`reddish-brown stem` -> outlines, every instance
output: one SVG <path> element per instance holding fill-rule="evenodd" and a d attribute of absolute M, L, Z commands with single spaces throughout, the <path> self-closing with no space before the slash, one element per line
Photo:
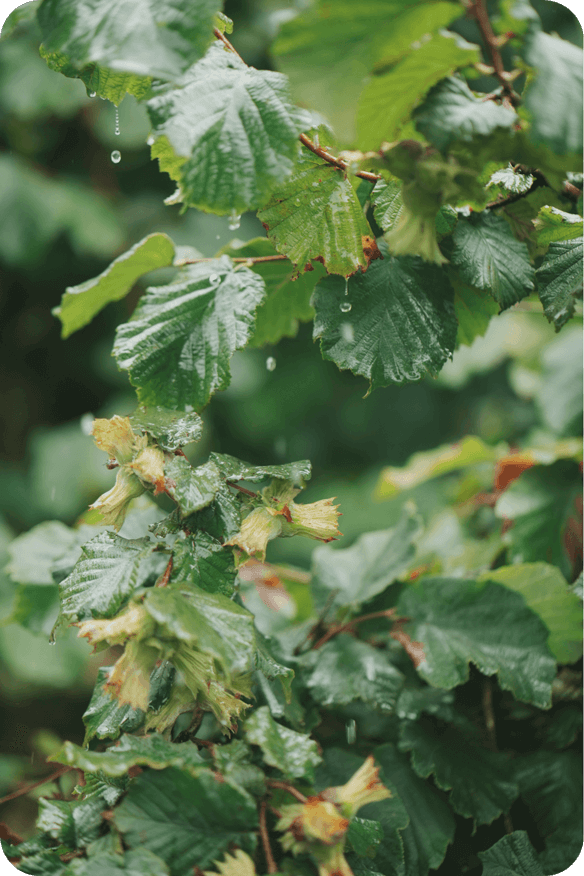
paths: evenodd
<path fill-rule="evenodd" d="M 506 98 L 509 103 L 515 106 L 519 103 L 519 97 L 513 89 L 507 78 L 500 50 L 500 43 L 493 31 L 492 27 L 488 14 L 485 0 L 472 0 L 468 8 L 468 13 L 475 18 L 483 39 L 489 52 L 494 70 L 494 74 L 502 86 Z"/>
<path fill-rule="evenodd" d="M 216 38 L 223 42 L 226 47 L 238 57 L 240 61 L 245 64 L 245 63 L 239 54 L 234 47 L 221 31 L 217 28 L 214 28 L 214 34 Z"/>
<path fill-rule="evenodd" d="M 0 799 L 0 805 L 22 796 L 43 785 L 55 781 L 63 775 L 74 768 L 70 766 L 66 766 L 52 774 L 20 789 L 11 793 Z"/>
<path fill-rule="evenodd" d="M 344 171 L 348 170 L 348 164 L 342 159 L 334 156 L 326 150 L 321 147 L 316 145 L 304 132 L 299 138 L 302 143 L 313 153 L 328 163 Z M 358 171 L 354 174 L 363 179 L 370 181 L 374 183 L 381 179 L 381 175 L 366 171 Z"/>
<path fill-rule="evenodd" d="M 280 254 L 260 257 L 237 257 L 231 258 L 232 262 L 245 264 L 249 262 L 253 263 L 270 262 L 275 261 L 288 260 L 287 256 Z M 205 258 L 187 259 L 181 260 L 178 264 L 182 265 L 193 264 L 210 261 L 214 261 L 217 257 L 203 257 Z"/>
<path fill-rule="evenodd" d="M 253 498 L 257 498 L 258 494 L 246 489 L 238 484 L 231 481 L 226 481 L 227 486 L 231 487 L 238 490 L 243 493 Z"/>
<path fill-rule="evenodd" d="M 274 874 L 278 872 L 278 868 L 275 862 L 271 848 L 267 826 L 266 815 L 266 802 L 262 801 L 260 804 L 259 813 L 259 828 L 266 864 L 268 874 Z"/>
<path fill-rule="evenodd" d="M 296 798 L 301 803 L 306 803 L 308 798 L 299 791 L 293 786 L 286 782 L 277 780 L 267 779 L 266 782 L 269 787 L 281 789 L 286 791 Z"/>
<path fill-rule="evenodd" d="M 164 572 L 157 581 L 155 587 L 166 587 L 168 584 L 172 573 L 173 567 L 173 555 L 171 555 L 168 561 L 168 563 Z"/>
<path fill-rule="evenodd" d="M 332 627 L 312 646 L 314 650 L 318 649 L 335 636 L 340 633 L 351 629 L 356 624 L 370 620 L 381 618 L 392 618 L 395 613 L 395 609 L 390 609 L 369 613 L 353 619 L 345 623 Z"/>

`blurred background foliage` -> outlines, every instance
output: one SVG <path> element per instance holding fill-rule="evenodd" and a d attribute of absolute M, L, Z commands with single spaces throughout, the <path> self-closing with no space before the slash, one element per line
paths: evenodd
<path fill-rule="evenodd" d="M 151 231 L 167 231 L 178 244 L 190 245 L 208 257 L 234 238 L 227 219 L 163 205 L 175 187 L 149 155 L 146 111 L 127 95 L 120 107 L 121 135 L 114 135 L 114 106 L 88 96 L 82 83 L 50 71 L 38 55 L 39 33 L 28 24 L 0 44 L 0 325 L 3 340 L 0 364 L 0 570 L 4 568 L 9 540 L 41 521 L 55 519 L 71 524 L 114 479 L 88 436 L 93 415 L 127 414 L 135 407 L 135 395 L 109 355 L 115 326 L 129 317 L 142 288 L 169 277 L 159 270 L 121 302 L 108 307 L 86 328 L 63 343 L 52 310 L 66 288 L 98 274 L 114 257 Z M 582 417 L 581 315 L 557 336 L 534 300 L 528 299 L 492 321 L 486 335 L 460 350 L 438 379 L 379 390 L 364 398 L 368 383 L 323 361 L 307 327 L 277 347 L 245 350 L 234 355 L 232 386 L 215 396 L 204 415 L 205 437 L 189 454 L 193 461 L 205 458 L 211 449 L 262 464 L 311 458 L 314 474 L 304 500 L 336 496 L 341 505 L 344 547 L 362 532 L 391 526 L 397 519 L 405 496 L 379 503 L 372 492 L 382 466 L 403 464 L 411 454 L 475 433 L 488 443 L 544 443 L 550 436 L 578 436 Z M 40 633 L 0 623 L 0 796 L 19 779 L 34 776 L 57 737 L 81 742 L 82 719 L 99 665 L 112 659 L 107 653 L 89 657 L 87 645 L 64 635 L 52 649 L 44 626 Z M 228 1 L 225 11 L 237 22 L 233 42 L 249 64 L 270 67 L 269 47 L 280 22 L 290 15 L 289 5 L 268 0 Z M 582 45 L 582 31 L 573 15 L 560 4 L 533 0 L 547 30 Z M 431 481 L 410 493 L 430 527 L 446 503 L 444 482 Z M 273 541 L 268 559 L 307 567 L 313 544 L 299 538 Z M 30 796 L 15 801 L 10 823 L 22 834 L 29 834 L 36 812 Z M 15 585 L 0 571 L 0 619 L 9 617 Z M 245 215 L 236 236 L 243 241 L 264 233 L 255 216 Z M 461 21 L 459 28 L 467 40 L 478 41 L 473 22 Z M 109 158 L 112 148 L 119 148 L 123 159 L 115 166 Z M 265 369 L 268 356 L 276 357 L 276 370 Z"/>

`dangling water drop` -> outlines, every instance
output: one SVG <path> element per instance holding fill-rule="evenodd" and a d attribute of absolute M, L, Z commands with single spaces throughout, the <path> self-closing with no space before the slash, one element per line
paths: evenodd
<path fill-rule="evenodd" d="M 349 292 L 348 285 L 348 278 L 345 278 L 345 293 L 344 291 L 345 296 L 348 296 Z"/>
<path fill-rule="evenodd" d="M 314 136 L 314 140 L 313 141 L 316 148 L 319 148 L 319 135 L 317 131 Z"/>
<path fill-rule="evenodd" d="M 113 150 L 110 157 L 112 162 L 112 163 L 117 164 L 121 161 L 121 154 L 119 150 Z"/>
<path fill-rule="evenodd" d="M 275 358 L 270 356 L 266 360 L 266 366 L 267 370 L 271 372 L 275 370 L 276 366 L 276 360 Z"/>
<path fill-rule="evenodd" d="M 149 136 L 146 141 L 148 146 L 150 146 L 154 145 L 155 141 L 155 139 L 154 135 L 149 135 Z"/>
<path fill-rule="evenodd" d="M 116 135 L 120 135 L 119 109 L 117 106 L 115 109 L 115 123 L 114 134 Z"/>
<path fill-rule="evenodd" d="M 89 98 L 95 98 L 96 96 L 96 92 L 94 91 L 90 91 L 88 88 L 87 90 L 87 94 Z"/>
<path fill-rule="evenodd" d="M 220 276 L 216 273 L 212 273 L 209 277 L 209 281 L 211 285 L 216 285 L 218 284 L 220 280 Z"/>
<path fill-rule="evenodd" d="M 347 313 L 351 311 L 352 307 L 351 303 L 345 301 L 340 304 L 340 311 L 343 313 Z"/>
<path fill-rule="evenodd" d="M 346 738 L 348 744 L 354 744 L 356 741 L 356 722 L 353 718 L 346 722 Z"/>
<path fill-rule="evenodd" d="M 230 213 L 229 221 L 228 225 L 229 229 L 233 231 L 239 229 L 241 222 L 241 215 L 234 210 Z"/>

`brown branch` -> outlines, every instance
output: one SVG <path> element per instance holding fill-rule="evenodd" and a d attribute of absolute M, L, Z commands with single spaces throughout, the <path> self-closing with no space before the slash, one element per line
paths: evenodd
<path fill-rule="evenodd" d="M 300 141 L 313 153 L 325 161 L 343 171 L 347 171 L 349 165 L 342 159 L 334 156 L 323 148 L 315 144 L 306 134 L 302 133 L 299 137 Z M 382 178 L 380 175 L 366 171 L 357 171 L 355 175 L 361 178 L 374 183 Z"/>
<path fill-rule="evenodd" d="M 308 798 L 290 784 L 286 782 L 277 780 L 267 779 L 266 783 L 269 787 L 281 789 L 286 791 L 296 798 L 300 803 L 306 803 Z"/>
<path fill-rule="evenodd" d="M 482 37 L 490 54 L 494 74 L 502 86 L 506 101 L 513 106 L 517 106 L 520 101 L 519 95 L 513 89 L 507 77 L 500 51 L 501 42 L 494 34 L 486 6 L 486 0 L 473 0 L 468 7 L 468 14 L 475 18 Z"/>
<path fill-rule="evenodd" d="M 70 765 L 62 768 L 54 773 L 27 786 L 11 793 L 0 799 L 0 805 L 22 796 L 43 785 L 55 781 L 63 775 L 73 769 Z"/>
<path fill-rule="evenodd" d="M 393 608 L 391 609 L 374 612 L 355 618 L 345 623 L 331 627 L 313 646 L 313 650 L 320 649 L 325 643 L 338 634 L 344 631 L 349 630 L 356 624 L 366 621 L 381 618 L 392 618 L 396 610 Z"/>
<path fill-rule="evenodd" d="M 259 828 L 268 874 L 274 874 L 279 871 L 274 859 L 270 843 L 266 819 L 266 802 L 262 801 L 260 804 L 259 815 Z"/>
<path fill-rule="evenodd" d="M 251 491 L 243 487 L 238 484 L 228 480 L 226 482 L 227 486 L 231 487 L 238 490 L 243 493 L 253 498 L 257 498 L 258 494 Z"/>

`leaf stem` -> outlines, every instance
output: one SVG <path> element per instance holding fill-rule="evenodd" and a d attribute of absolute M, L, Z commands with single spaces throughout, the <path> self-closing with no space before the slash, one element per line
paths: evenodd
<path fill-rule="evenodd" d="M 345 623 L 336 625 L 332 627 L 312 646 L 314 650 L 318 649 L 337 634 L 350 629 L 356 624 L 366 621 L 381 618 L 392 618 L 395 614 L 396 608 L 369 613 L 353 619 Z"/>
<path fill-rule="evenodd" d="M 247 495 L 254 498 L 257 498 L 258 494 L 247 489 L 243 487 L 238 484 L 231 481 L 226 481 L 227 486 L 234 488 Z"/>
<path fill-rule="evenodd" d="M 214 28 L 214 34 L 219 40 L 223 42 L 226 47 L 238 57 L 241 62 L 245 64 L 242 58 L 232 44 L 218 28 Z"/>
<path fill-rule="evenodd" d="M 287 256 L 280 254 L 260 257 L 237 257 L 231 258 L 231 261 L 245 264 L 248 262 L 256 263 L 277 261 L 288 260 Z M 175 263 L 175 267 L 184 265 L 202 263 L 200 262 L 214 261 L 216 256 L 212 257 L 204 257 L 192 259 L 183 259 Z"/>
<path fill-rule="evenodd" d="M 66 766 L 52 774 L 35 782 L 9 794 L 0 799 L 0 805 L 22 796 L 43 785 L 55 781 L 63 775 L 74 768 L 70 766 Z"/>
<path fill-rule="evenodd" d="M 481 35 L 488 49 L 494 70 L 494 74 L 502 86 L 506 101 L 513 106 L 517 106 L 520 101 L 519 95 L 514 90 L 508 80 L 500 51 L 500 41 L 494 34 L 487 10 L 485 0 L 473 0 L 468 7 L 468 14 L 476 19 Z"/>
<path fill-rule="evenodd" d="M 290 784 L 284 781 L 275 780 L 271 779 L 267 779 L 266 782 L 269 787 L 284 790 L 286 791 L 296 798 L 300 803 L 307 803 L 308 798 Z"/>
<path fill-rule="evenodd" d="M 274 874 L 279 871 L 274 859 L 270 843 L 266 819 L 266 802 L 262 801 L 260 804 L 259 815 L 259 828 L 268 874 Z"/>

